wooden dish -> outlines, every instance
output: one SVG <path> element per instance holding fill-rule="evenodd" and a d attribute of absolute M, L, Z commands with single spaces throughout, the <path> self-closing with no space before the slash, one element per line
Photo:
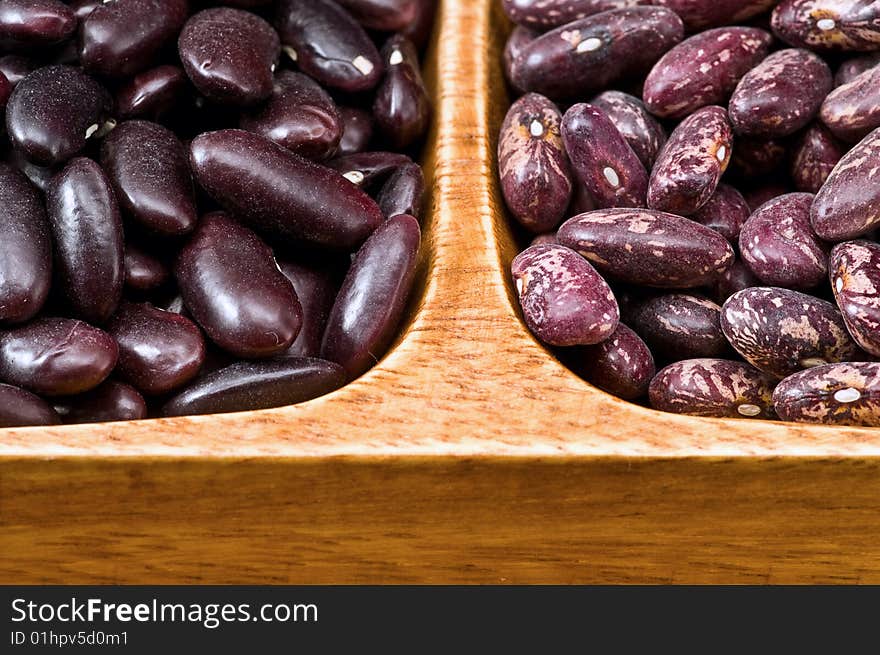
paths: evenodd
<path fill-rule="evenodd" d="M 432 208 L 425 221 L 422 284 L 404 332 L 391 352 L 368 374 L 337 392 L 298 406 L 255 412 L 52 429 L 37 428 L 0 431 L 0 583 L 383 583 L 803 582 L 880 581 L 880 430 L 829 428 L 743 420 L 713 420 L 662 414 L 602 394 L 568 371 L 530 336 L 515 311 L 507 270 L 516 250 L 498 193 L 493 161 L 495 138 L 507 104 L 499 62 L 505 23 L 493 0 L 445 0 L 427 74 L 435 93 L 437 114 L 425 164 L 433 187 Z"/>

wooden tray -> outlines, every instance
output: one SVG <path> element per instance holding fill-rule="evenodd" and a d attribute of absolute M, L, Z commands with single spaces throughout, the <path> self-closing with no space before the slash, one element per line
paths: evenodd
<path fill-rule="evenodd" d="M 93 426 L 0 431 L 0 583 L 383 583 L 795 582 L 880 581 L 880 430 L 825 428 L 766 422 L 700 419 L 659 413 L 609 397 L 575 377 L 530 337 L 514 309 L 507 271 L 515 249 L 496 186 L 492 154 L 506 102 L 498 58 L 506 25 L 493 0 L 445 0 L 428 76 L 437 98 L 437 118 L 425 161 L 433 189 L 432 209 L 426 221 L 421 289 L 399 343 L 371 372 L 342 390 L 299 406 L 266 411 Z"/>

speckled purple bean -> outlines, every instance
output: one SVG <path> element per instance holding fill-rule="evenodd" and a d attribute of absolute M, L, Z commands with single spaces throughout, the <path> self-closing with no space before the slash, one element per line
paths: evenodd
<path fill-rule="evenodd" d="M 654 0 L 654 4 L 666 7 L 676 12 L 682 19 L 688 31 L 696 31 L 718 26 L 743 22 L 770 9 L 779 0 Z"/>
<path fill-rule="evenodd" d="M 543 32 L 596 14 L 614 9 L 622 9 L 642 5 L 652 4 L 651 0 L 502 0 L 502 7 L 508 17 L 512 21 L 518 25 Z"/>
<path fill-rule="evenodd" d="M 650 350 L 643 340 L 632 330 L 621 322 L 610 337 L 599 344 L 584 347 L 577 357 L 575 370 L 596 387 L 623 399 L 632 400 L 643 397 L 647 393 L 648 387 L 656 372 L 654 360 Z"/>
<path fill-rule="evenodd" d="M 25 390 L 12 385 L 0 383 L 0 428 L 36 426 L 45 425 L 57 425 L 61 423 L 61 419 L 52 406 L 39 397 Z"/>
<path fill-rule="evenodd" d="M 734 263 L 719 276 L 712 289 L 713 297 L 718 304 L 722 304 L 733 294 L 744 289 L 761 285 L 761 283 L 751 270 L 739 257 Z"/>
<path fill-rule="evenodd" d="M 589 103 L 605 112 L 605 113 L 647 169 L 651 168 L 667 138 L 664 128 L 647 110 L 640 99 L 619 91 L 606 91 L 592 99 Z"/>
<path fill-rule="evenodd" d="M 503 72 L 508 83 L 519 95 L 526 92 L 514 84 L 512 71 L 513 69 L 513 63 L 518 57 L 525 46 L 539 36 L 540 32 L 518 25 L 517 24 L 511 32 L 506 41 L 502 56 L 503 64 Z"/>
<path fill-rule="evenodd" d="M 116 92 L 116 114 L 122 119 L 142 118 L 155 121 L 163 118 L 179 103 L 187 89 L 187 78 L 180 66 L 162 65 L 143 72 L 133 77 Z"/>
<path fill-rule="evenodd" d="M 880 52 L 872 52 L 866 54 L 853 57 L 843 62 L 836 71 L 834 79 L 834 86 L 838 87 L 848 83 L 864 72 L 880 64 Z"/>
<path fill-rule="evenodd" d="M 880 48 L 880 7 L 877 3 L 849 0 L 783 0 L 773 11 L 771 19 L 772 28 L 777 37 L 792 46 L 809 48 L 818 52 L 839 51 L 872 51 Z"/>
<path fill-rule="evenodd" d="M 656 357 L 668 361 L 701 357 L 716 357 L 728 352 L 729 347 L 720 327 L 720 307 L 709 299 L 691 294 L 675 293 L 656 296 L 638 304 L 629 324 L 648 345 Z"/>
<path fill-rule="evenodd" d="M 746 201 L 737 189 L 725 183 L 720 183 L 707 203 L 688 218 L 716 231 L 732 243 L 736 243 L 743 225 L 749 217 L 751 211 Z"/>
<path fill-rule="evenodd" d="M 733 295 L 722 305 L 721 320 L 722 330 L 734 349 L 755 367 L 776 378 L 781 379 L 799 370 L 827 363 L 851 360 L 859 357 L 859 349 L 848 333 L 841 315 L 834 305 L 818 298 L 795 291 L 773 287 L 751 287 Z"/>
<path fill-rule="evenodd" d="M 418 55 L 414 46 L 410 41 L 398 33 L 387 40 L 380 53 L 384 63 L 384 76 L 375 91 L 372 112 L 376 126 L 386 142 L 395 149 L 403 149 L 412 145 L 424 136 L 429 125 L 432 111 L 431 102 L 421 76 Z"/>
<path fill-rule="evenodd" d="M 340 157 L 366 151 L 373 136 L 374 126 L 372 116 L 367 112 L 354 107 L 342 106 L 338 108 L 343 129 L 336 154 Z"/>
<path fill-rule="evenodd" d="M 147 419 L 147 407 L 143 397 L 135 388 L 127 384 L 113 380 L 108 380 L 92 391 L 68 398 L 57 399 L 53 402 L 55 409 L 62 418 L 63 422 L 69 424 L 76 424 Z"/>
<path fill-rule="evenodd" d="M 558 245 L 558 243 L 555 232 L 550 232 L 537 235 L 530 241 L 529 246 L 548 245 Z"/>
<path fill-rule="evenodd" d="M 321 341 L 329 315 L 338 291 L 338 284 L 334 274 L 330 269 L 303 265 L 286 261 L 278 263 L 280 270 L 291 283 L 295 290 L 302 309 L 302 328 L 285 355 L 290 356 L 318 357 L 320 353 Z"/>
<path fill-rule="evenodd" d="M 848 362 L 824 365 L 791 375 L 778 384 L 773 395 L 774 406 L 779 417 L 787 421 L 873 427 L 880 426 L 880 363 L 870 362 Z"/>
<path fill-rule="evenodd" d="M 545 343 L 558 346 L 589 345 L 599 343 L 610 337 L 617 327 L 620 318 L 619 311 L 613 292 L 598 272 L 585 259 L 569 248 L 558 245 L 540 245 L 527 248 L 514 259 L 511 270 L 526 324 L 536 337 Z"/>
<path fill-rule="evenodd" d="M 376 199 L 382 213 L 387 218 L 402 214 L 407 214 L 419 219 L 421 215 L 421 210 L 425 188 L 424 177 L 421 166 L 413 162 L 405 164 L 396 169 L 382 187 Z"/>
<path fill-rule="evenodd" d="M 77 21 L 74 12 L 63 3 L 57 0 L 4 0 L 0 5 L 0 49 L 7 50 L 30 49 L 54 45 L 70 37 L 76 29 Z"/>
<path fill-rule="evenodd" d="M 880 65 L 863 73 L 848 83 L 838 87 L 828 94 L 821 106 L 819 117 L 835 136 L 846 142 L 855 143 L 863 138 L 871 131 L 880 126 Z"/>
<path fill-rule="evenodd" d="M 829 275 L 834 296 L 850 334 L 863 350 L 875 356 L 880 356 L 880 298 L 876 292 L 880 287 L 880 247 L 875 243 L 867 241 L 851 241 L 838 244 L 833 248 L 829 257 Z"/>
<path fill-rule="evenodd" d="M 588 212 L 571 218 L 562 225 L 556 234 L 559 243 L 578 252 L 592 262 L 598 269 L 622 282 L 660 288 L 691 288 L 710 284 L 734 261 L 734 252 L 727 240 L 715 231 L 682 217 L 652 210 L 638 209 L 611 209 Z"/>
<path fill-rule="evenodd" d="M 845 147 L 837 140 L 825 126 L 818 122 L 814 122 L 799 138 L 793 149 L 790 170 L 791 177 L 798 191 L 817 193 L 834 167 L 846 151 Z"/>

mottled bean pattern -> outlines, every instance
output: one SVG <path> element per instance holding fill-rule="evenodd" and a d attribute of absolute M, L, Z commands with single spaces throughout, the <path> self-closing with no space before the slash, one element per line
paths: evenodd
<path fill-rule="evenodd" d="M 790 421 L 863 426 L 880 426 L 880 363 L 868 362 L 848 362 L 824 365 L 791 375 L 778 384 L 773 395 L 774 407 L 780 418 Z"/>
<path fill-rule="evenodd" d="M 783 0 L 773 11 L 770 23 L 776 36 L 790 45 L 809 48 L 819 51 L 872 51 L 880 47 L 880 6 L 873 2 L 854 2 L 850 0 Z"/>
<path fill-rule="evenodd" d="M 867 241 L 852 241 L 839 244 L 832 250 L 829 260 L 829 272 L 832 289 L 838 306 L 849 331 L 853 338 L 864 350 L 876 356 L 880 356 L 880 247 L 875 243 Z"/>

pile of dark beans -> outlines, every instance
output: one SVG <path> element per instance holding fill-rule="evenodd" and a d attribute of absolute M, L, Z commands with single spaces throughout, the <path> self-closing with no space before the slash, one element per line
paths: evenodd
<path fill-rule="evenodd" d="M 109 0 L 1 0 L 0 5 L 0 109 L 5 115 L 0 166 L 0 427 L 133 419 L 256 409 L 295 403 L 330 392 L 369 369 L 390 345 L 404 311 L 417 269 L 424 178 L 415 158 L 430 121 L 431 106 L 420 73 L 419 58 L 432 28 L 435 0 Z"/>
<path fill-rule="evenodd" d="M 526 323 L 539 340 L 556 348 L 561 359 L 594 385 L 624 399 L 649 402 L 655 409 L 703 416 L 773 418 L 795 421 L 880 426 L 880 251 L 875 232 L 880 223 L 880 4 L 851 0 L 660 0 L 638 0 L 499 0 L 515 26 L 505 47 L 504 66 L 515 100 L 499 132 L 498 163 L 502 194 L 528 245 L 514 260 L 511 270 Z"/>

